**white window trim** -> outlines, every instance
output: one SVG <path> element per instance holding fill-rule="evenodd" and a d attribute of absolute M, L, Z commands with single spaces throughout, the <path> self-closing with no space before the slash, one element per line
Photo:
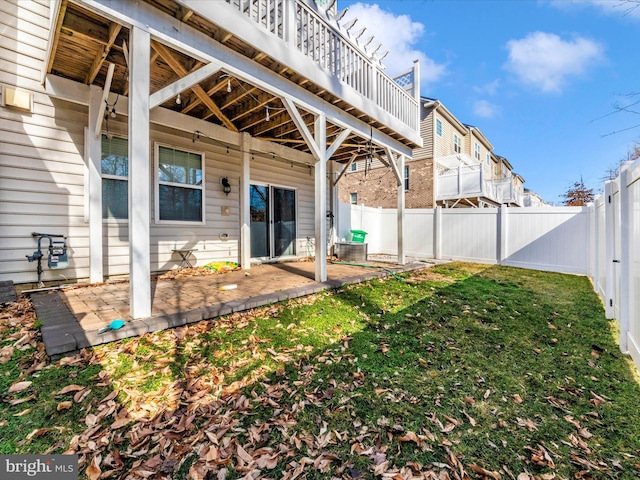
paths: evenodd
<path fill-rule="evenodd" d="M 168 144 L 158 142 L 154 142 L 154 169 L 152 177 L 154 184 L 154 198 L 155 224 L 170 225 L 206 225 L 206 192 L 205 188 L 206 182 L 205 168 L 206 162 L 205 151 L 193 150 Z M 183 188 L 189 188 L 202 191 L 202 221 L 160 220 L 160 212 L 159 197 L 160 185 L 173 186 Z M 200 155 L 202 163 L 201 167 L 202 171 L 202 186 L 179 183 L 167 182 L 166 181 L 160 182 L 158 177 L 159 161 L 159 151 L 160 147 L 164 147 L 189 153 Z"/>
<path fill-rule="evenodd" d="M 409 191 L 410 183 L 410 170 L 408 165 L 404 165 L 404 177 L 403 182 L 405 191 Z"/>
<path fill-rule="evenodd" d="M 440 119 L 436 119 L 436 134 L 440 137 L 444 136 L 443 135 L 443 127 L 442 122 Z M 440 128 L 437 127 L 439 126 Z"/>

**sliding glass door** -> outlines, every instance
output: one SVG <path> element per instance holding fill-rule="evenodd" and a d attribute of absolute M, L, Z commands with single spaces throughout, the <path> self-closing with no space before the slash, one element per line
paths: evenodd
<path fill-rule="evenodd" d="M 250 189 L 251 237 L 251 257 L 256 258 L 270 259 L 285 256 L 292 256 L 296 254 L 296 190 L 272 186 L 251 184 Z"/>

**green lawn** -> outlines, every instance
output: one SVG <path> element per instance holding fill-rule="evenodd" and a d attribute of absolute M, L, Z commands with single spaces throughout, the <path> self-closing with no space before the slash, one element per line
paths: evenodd
<path fill-rule="evenodd" d="M 0 314 L 0 453 L 79 453 L 83 478 L 172 479 L 298 478 L 485 479 L 636 479 L 640 477 L 640 386 L 634 365 L 618 350 L 616 324 L 604 318 L 604 310 L 586 277 L 456 262 L 385 280 L 376 280 L 186 327 L 148 335 L 86 350 L 74 356 L 50 361 L 44 353 L 29 302 L 24 298 Z"/>

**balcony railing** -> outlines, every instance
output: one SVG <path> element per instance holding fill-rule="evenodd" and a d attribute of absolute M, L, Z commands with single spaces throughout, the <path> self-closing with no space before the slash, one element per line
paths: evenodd
<path fill-rule="evenodd" d="M 503 204 L 514 204 L 520 206 L 524 205 L 523 193 L 518 192 L 514 184 L 513 177 L 510 176 L 505 178 L 493 180 L 496 191 L 496 200 Z"/>
<path fill-rule="evenodd" d="M 413 92 L 417 87 L 414 69 L 394 79 L 388 76 L 383 70 L 378 60 L 367 54 L 366 50 L 353 41 L 333 22 L 329 22 L 326 16 L 320 14 L 305 0 L 226 0 L 227 4 L 261 28 L 287 43 L 329 73 L 414 131 L 419 130 L 419 102 Z"/>
<path fill-rule="evenodd" d="M 440 169 L 436 181 L 436 196 L 437 200 L 453 199 L 482 196 L 486 197 L 490 197 L 491 183 L 483 181 L 483 176 L 482 165 L 478 163 L 474 165 L 461 165 L 457 167 Z"/>

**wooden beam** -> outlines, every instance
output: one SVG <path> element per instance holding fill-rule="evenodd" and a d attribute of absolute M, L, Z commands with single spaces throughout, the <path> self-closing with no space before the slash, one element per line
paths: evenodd
<path fill-rule="evenodd" d="M 326 157 L 328 161 L 336 151 L 347 138 L 351 134 L 351 130 L 347 128 L 342 131 L 327 150 Z"/>
<path fill-rule="evenodd" d="M 55 2 L 51 7 L 53 13 L 57 15 L 49 33 L 49 41 L 47 45 L 47 51 L 44 64 L 46 67 L 42 72 L 41 79 L 43 83 L 47 74 L 51 72 L 58 45 L 61 29 L 68 4 L 68 0 L 63 0 L 60 2 Z"/>
<path fill-rule="evenodd" d="M 287 98 L 283 98 L 282 100 L 292 120 L 308 146 L 316 160 L 318 160 L 324 156 L 324 152 L 320 152 L 318 145 L 316 144 L 316 140 L 309 130 L 295 104 Z"/>
<path fill-rule="evenodd" d="M 332 184 L 332 187 L 336 187 L 335 186 L 342 177 L 347 171 L 352 164 L 358 156 L 358 154 L 357 153 L 353 153 L 350 159 L 342 170 L 339 175 Z"/>
<path fill-rule="evenodd" d="M 181 92 L 196 85 L 201 81 L 209 77 L 219 71 L 222 67 L 218 62 L 213 62 L 192 72 L 173 83 L 156 92 L 150 96 L 150 108 L 154 108 L 163 103 L 170 98 L 175 96 Z"/>
<path fill-rule="evenodd" d="M 84 83 L 89 85 L 92 84 L 100 70 L 104 61 L 105 61 L 116 39 L 122 28 L 120 24 L 112 22 L 109 28 L 109 37 L 107 43 L 101 47 L 100 52 L 95 57 L 87 75 Z"/>
<path fill-rule="evenodd" d="M 115 65 L 111 63 L 108 68 L 105 83 L 103 90 L 101 101 L 101 105 L 105 105 L 109 94 Z M 102 123 L 104 119 L 104 114 L 102 115 L 98 115 L 96 120 L 95 135 L 96 139 L 100 136 L 101 132 Z"/>
<path fill-rule="evenodd" d="M 211 98 L 200 85 L 196 85 L 190 88 L 205 106 L 206 105 L 213 113 L 227 128 L 238 133 L 238 128 L 229 120 Z M 189 75 L 186 69 L 170 51 L 167 47 L 160 43 L 152 40 L 152 47 L 174 72 L 182 77 Z"/>

